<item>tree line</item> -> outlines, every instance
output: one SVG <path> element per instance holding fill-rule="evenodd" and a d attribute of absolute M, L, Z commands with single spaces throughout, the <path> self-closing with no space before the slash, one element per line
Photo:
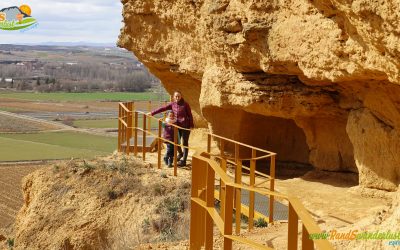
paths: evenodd
<path fill-rule="evenodd" d="M 142 92 L 150 88 L 160 82 L 143 67 L 137 65 L 124 63 L 119 64 L 115 63 L 94 62 L 88 63 L 73 63 L 43 62 L 38 61 L 36 62 L 29 62 L 23 65 L 9 64 L 0 64 L 0 87 L 13 88 L 20 90 L 33 90 L 41 92 L 63 91 L 70 92 L 103 91 L 119 91 Z M 13 79 L 12 83 L 4 79 Z"/>

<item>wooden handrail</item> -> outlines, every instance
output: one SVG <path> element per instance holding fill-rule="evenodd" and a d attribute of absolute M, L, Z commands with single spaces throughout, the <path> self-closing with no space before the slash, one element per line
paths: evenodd
<path fill-rule="evenodd" d="M 225 140 L 226 141 L 246 147 L 253 149 L 256 149 L 258 151 L 265 152 L 263 153 L 268 153 L 272 155 L 276 155 L 276 153 L 269 151 L 253 146 L 243 143 L 235 141 L 231 139 L 217 135 L 210 133 L 211 136 L 214 137 Z"/>
<path fill-rule="evenodd" d="M 194 164 L 199 164 L 197 160 L 206 163 L 206 169 L 196 169 L 201 166 L 193 165 L 196 170 L 196 173 L 202 173 L 203 177 L 196 175 L 197 182 L 204 178 L 211 178 L 203 176 L 209 174 L 208 168 L 211 168 L 213 173 L 219 176 L 224 182 L 226 187 L 230 187 L 236 189 L 242 189 L 265 195 L 272 195 L 287 200 L 289 203 L 290 211 L 295 213 L 295 220 L 291 219 L 289 221 L 288 228 L 289 226 L 288 245 L 291 248 L 297 249 L 297 227 L 298 219 L 300 219 L 303 225 L 303 249 L 312 249 L 314 244 L 321 250 L 333 250 L 333 248 L 329 241 L 323 239 L 313 240 L 309 238 L 309 234 L 319 233 L 323 233 L 314 221 L 309 213 L 297 198 L 293 196 L 289 196 L 273 191 L 262 190 L 258 188 L 254 188 L 235 183 L 220 167 L 216 162 L 206 157 L 202 156 L 203 153 L 196 152 L 193 156 Z M 199 197 L 193 196 L 193 189 L 191 200 L 204 209 L 213 221 L 224 238 L 239 242 L 253 247 L 259 249 L 273 249 L 247 239 L 230 234 L 226 234 L 225 231 L 226 226 L 233 227 L 230 221 L 226 222 L 216 211 L 214 207 L 208 206 L 204 200 Z M 201 243 L 192 241 L 197 241 L 201 238 L 191 238 L 191 247 L 192 246 L 199 246 Z M 214 185 L 206 185 L 203 192 L 207 193 L 209 188 L 214 191 Z M 227 245 L 224 245 L 224 249 L 232 249 L 232 242 L 227 241 Z M 191 216 L 201 216 L 198 209 L 194 209 L 196 214 L 191 214 Z M 212 227 L 207 226 L 202 232 L 212 231 Z M 191 230 L 195 230 L 195 224 L 191 225 Z M 289 214 L 289 218 L 293 218 L 293 214 Z M 230 204 L 233 202 L 233 196 L 231 198 Z M 198 183 L 193 188 L 199 187 Z M 223 206 L 221 209 L 225 209 Z M 195 249 L 200 249 L 196 247 Z"/>
<path fill-rule="evenodd" d="M 129 113 L 129 112 L 133 112 L 129 110 L 125 105 L 125 103 L 120 102 L 119 104 L 125 111 Z"/>
<path fill-rule="evenodd" d="M 254 188 L 235 183 L 232 179 L 232 178 L 228 176 L 226 172 L 222 170 L 216 162 L 206 157 L 202 156 L 202 154 L 207 154 L 204 152 L 195 152 L 193 156 L 192 156 L 208 163 L 214 171 L 218 174 L 225 184 L 235 188 L 245 189 L 244 190 L 257 192 L 264 195 L 273 195 L 282 198 L 286 199 L 289 197 L 285 195 L 274 191 L 262 190 Z"/>
<path fill-rule="evenodd" d="M 207 171 L 203 172 L 197 172 L 196 179 L 192 179 L 192 211 L 200 212 L 202 208 L 207 214 L 203 228 L 208 228 L 215 223 L 219 231 L 224 237 L 224 249 L 231 249 L 233 240 L 261 249 L 272 249 L 244 238 L 232 235 L 232 214 L 234 207 L 234 198 L 238 201 L 235 206 L 237 215 L 236 226 L 236 232 L 240 232 L 240 204 L 241 195 L 240 190 L 247 190 L 250 194 L 250 203 L 254 203 L 254 193 L 269 197 L 269 221 L 273 223 L 273 207 L 275 198 L 283 199 L 289 201 L 288 245 L 289 249 L 297 249 L 297 224 L 300 219 L 303 224 L 303 249 L 312 248 L 314 242 L 319 249 L 333 249 L 328 240 L 311 240 L 309 235 L 315 233 L 322 233 L 308 212 L 297 198 L 274 191 L 275 171 L 275 161 L 276 153 L 256 147 L 214 134 L 208 132 L 207 152 L 199 152 L 196 147 L 182 146 L 195 151 L 192 159 L 193 169 L 198 168 L 199 161 L 204 163 Z M 190 130 L 171 123 L 175 131 L 174 142 L 161 137 L 161 128 L 162 118 L 157 118 L 142 111 L 135 111 L 132 103 L 126 103 L 120 103 L 119 116 L 119 129 L 118 142 L 122 144 L 122 137 L 127 141 L 126 153 L 130 153 L 129 142 L 133 130 L 135 156 L 137 152 L 137 137 L 138 131 L 143 132 L 143 160 L 146 156 L 145 143 L 146 135 L 151 135 L 158 140 L 159 144 L 165 141 L 174 145 L 174 175 L 177 175 L 176 147 L 180 146 L 177 141 L 177 129 Z M 207 250 L 213 243 L 212 237 L 213 231 L 199 231 L 205 236 L 196 236 L 191 230 L 191 250 L 193 238 L 204 243 Z M 215 180 L 216 174 L 219 178 L 220 184 L 220 198 L 222 207 L 220 215 L 214 207 L 214 198 Z M 271 158 L 270 175 L 265 174 L 255 170 L 256 161 Z M 211 154 L 211 138 L 216 138 L 220 140 L 221 150 L 220 156 Z M 235 147 L 235 157 L 229 157 L 223 153 L 225 142 L 233 143 Z M 235 182 L 226 172 L 226 165 L 228 161 L 236 166 L 235 175 Z M 240 158 L 239 146 L 251 149 L 251 158 Z M 245 183 L 241 180 L 242 168 L 250 171 L 250 184 Z M 252 227 L 255 204 L 250 204 L 249 211 L 250 216 L 249 221 L 249 231 Z M 151 119 L 158 120 L 158 133 L 156 134 L 151 131 Z M 206 183 L 199 183 L 197 177 L 207 173 Z M 268 179 L 260 183 L 255 182 L 255 174 Z M 143 115 L 143 128 L 138 127 L 138 114 Z M 265 182 L 269 182 L 269 189 L 261 189 L 257 187 Z M 158 164 L 161 168 L 161 149 L 158 145 Z M 243 161 L 250 161 L 250 168 L 242 165 Z M 199 192 L 193 189 L 201 185 L 205 187 Z M 194 221 L 199 222 L 198 214 L 192 216 Z M 220 158 L 220 165 L 210 157 Z M 267 155 L 257 156 L 257 151 Z M 199 249 L 196 242 L 194 249 Z M 149 131 L 145 128 L 149 125 Z M 121 151 L 121 145 L 117 148 Z M 145 123 L 148 118 L 149 124 Z M 150 101 L 148 106 L 152 107 Z"/>

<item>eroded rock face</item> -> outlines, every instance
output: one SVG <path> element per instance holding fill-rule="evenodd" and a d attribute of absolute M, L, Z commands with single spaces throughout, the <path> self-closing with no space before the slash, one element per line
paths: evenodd
<path fill-rule="evenodd" d="M 175 1 L 157 0 L 123 0 L 125 26 L 120 33 L 119 45 L 131 51 L 161 80 L 168 91 L 180 90 L 196 112 L 207 121 L 210 128 L 214 133 L 241 140 L 279 153 L 278 159 L 312 164 L 316 168 L 327 170 L 360 172 L 360 185 L 394 191 L 400 182 L 398 161 L 400 157 L 394 152 L 393 158 L 376 153 L 373 160 L 364 156 L 373 149 L 384 150 L 388 147 L 396 151 L 399 140 L 400 118 L 400 62 L 399 58 L 400 46 L 400 5 L 394 0 L 372 2 L 363 0 L 348 1 L 344 0 L 293 0 L 289 1 L 277 0 L 179 0 Z M 359 110 L 363 110 L 391 128 L 392 132 L 381 137 L 377 136 L 380 130 L 372 118 L 364 118 L 366 124 L 356 123 L 355 117 Z M 372 131 L 362 134 L 363 126 L 371 127 Z M 365 147 L 364 142 L 369 142 L 372 146 Z"/>

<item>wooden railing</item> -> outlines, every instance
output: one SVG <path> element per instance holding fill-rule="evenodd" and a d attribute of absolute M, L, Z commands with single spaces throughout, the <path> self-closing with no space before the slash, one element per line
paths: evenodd
<path fill-rule="evenodd" d="M 289 249 L 297 249 L 297 223 L 300 218 L 303 222 L 303 249 L 313 249 L 306 247 L 314 244 L 308 237 L 309 233 L 317 233 L 321 231 L 306 210 L 297 199 L 275 192 L 275 169 L 276 153 L 241 143 L 218 135 L 207 133 L 207 144 L 204 148 L 208 152 L 196 153 L 192 159 L 192 175 L 197 177 L 192 179 L 191 244 L 191 249 L 199 249 L 200 246 L 206 246 L 207 250 L 212 244 L 212 226 L 214 222 L 226 240 L 226 249 L 230 249 L 234 240 L 263 249 L 268 249 L 261 245 L 239 237 L 232 234 L 232 228 L 233 208 L 235 212 L 235 233 L 239 235 L 241 228 L 241 217 L 242 211 L 241 196 L 241 190 L 249 190 L 248 229 L 252 229 L 254 224 L 255 204 L 255 193 L 269 196 L 268 211 L 268 223 L 274 223 L 274 203 L 275 197 L 280 197 L 289 201 Z M 146 111 L 135 111 L 135 104 L 131 102 L 119 104 L 118 146 L 119 152 L 131 153 L 133 151 L 134 155 L 138 156 L 138 133 L 142 132 L 142 159 L 146 160 L 146 136 L 151 135 L 158 141 L 157 154 L 158 158 L 157 162 L 158 168 L 162 169 L 161 158 L 161 143 L 168 142 L 174 145 L 174 175 L 177 176 L 177 147 L 181 146 L 178 142 L 178 129 L 189 130 L 184 128 L 174 125 L 174 140 L 170 141 L 162 138 L 162 119 L 154 117 L 148 114 L 152 106 L 152 102 L 148 103 Z M 215 186 L 215 180 L 219 181 L 219 199 L 221 203 L 221 211 L 220 215 L 214 208 Z M 258 160 L 262 163 L 269 162 L 269 175 L 256 170 Z M 319 249 L 332 249 L 328 241 L 314 240 Z M 228 163 L 234 167 L 233 177 L 229 176 L 227 169 Z M 219 145 L 218 153 L 212 153 L 213 141 Z M 152 133 L 151 126 L 152 121 L 157 123 L 157 133 Z M 231 147 L 235 153 L 226 153 L 226 147 Z M 244 171 L 248 171 L 248 181 L 244 180 L 245 175 Z M 130 138 L 134 138 L 134 146 L 130 145 Z M 197 152 L 199 148 L 186 147 Z M 266 187 L 260 188 L 263 184 L 270 183 Z M 141 128 L 139 124 L 139 118 L 142 119 Z M 245 166 L 244 162 L 249 162 L 249 167 Z M 251 157 L 245 157 L 249 151 Z M 122 144 L 126 142 L 124 151 Z M 261 182 L 255 183 L 261 178 Z M 196 229 L 198 225 L 201 229 Z"/>
<path fill-rule="evenodd" d="M 235 167 L 234 175 L 235 181 L 238 184 L 244 183 L 254 188 L 269 183 L 267 187 L 269 190 L 274 191 L 275 179 L 275 166 L 276 154 L 272 152 L 242 143 L 215 134 L 207 133 L 207 144 L 202 148 L 207 149 L 208 157 L 212 157 L 220 162 L 220 167 L 226 172 L 228 163 Z M 168 142 L 174 145 L 174 160 L 173 165 L 174 171 L 174 175 L 177 176 L 178 167 L 177 166 L 177 147 L 181 147 L 188 148 L 195 151 L 200 149 L 191 147 L 181 146 L 178 142 L 178 130 L 189 130 L 173 124 L 174 130 L 174 141 L 167 140 L 161 136 L 162 130 L 162 119 L 154 117 L 148 114 L 152 106 L 151 102 L 147 105 L 149 109 L 144 112 L 135 110 L 135 104 L 131 102 L 128 103 L 120 103 L 119 112 L 119 134 L 118 138 L 119 147 L 119 151 L 122 152 L 122 142 L 127 142 L 124 152 L 128 154 L 133 150 L 134 155 L 138 156 L 138 132 L 142 133 L 142 159 L 146 160 L 146 152 L 145 148 L 147 135 L 151 135 L 158 140 L 157 155 L 157 164 L 159 169 L 162 169 L 161 158 L 161 143 Z M 241 192 L 239 189 L 235 191 L 235 209 L 237 216 L 237 221 L 236 232 L 239 234 L 242 209 L 241 200 Z M 255 213 L 255 196 L 254 192 L 250 192 L 249 197 L 249 205 L 247 215 L 249 219 L 249 231 L 253 228 Z M 265 161 L 269 159 L 269 175 L 256 170 L 257 161 Z M 269 196 L 268 212 L 268 221 L 273 223 L 274 211 L 274 196 Z M 158 123 L 157 133 L 154 133 L 150 130 L 148 124 L 152 121 Z M 212 141 L 219 143 L 219 147 L 218 154 L 211 154 L 212 145 Z M 251 158 L 241 158 L 241 151 L 247 151 L 251 152 Z M 225 149 L 230 146 L 234 149 L 234 154 L 231 156 L 225 153 Z M 249 171 L 249 183 L 244 180 L 243 171 Z M 220 194 L 225 187 L 220 179 Z M 242 163 L 245 161 L 250 161 L 249 168 Z M 256 184 L 256 178 L 265 180 Z M 142 127 L 139 126 L 139 118 L 142 118 Z M 129 143 L 131 138 L 133 138 L 134 146 Z M 223 202 L 221 194 L 218 198 Z"/>
<path fill-rule="evenodd" d="M 245 190 L 262 195 L 284 199 L 288 201 L 289 205 L 288 234 L 287 248 L 291 250 L 298 248 L 298 223 L 300 219 L 302 223 L 302 250 L 314 249 L 314 245 L 319 249 L 324 250 L 333 249 L 329 241 L 321 239 L 315 240 L 310 240 L 310 234 L 320 234 L 322 232 L 308 212 L 296 197 L 286 195 L 269 190 L 265 190 L 241 184 L 239 184 L 229 176 L 225 172 L 218 163 L 209 158 L 209 155 L 205 153 L 195 153 L 192 158 L 192 179 L 191 202 L 190 243 L 190 249 L 213 249 L 214 224 L 224 238 L 223 247 L 226 250 L 232 249 L 233 241 L 235 241 L 250 246 L 256 249 L 272 249 L 254 241 L 238 236 L 239 233 L 233 234 L 234 194 L 239 190 Z M 225 188 L 221 192 L 222 200 L 219 212 L 215 207 L 214 200 L 215 182 L 216 175 L 220 178 Z M 237 206 L 236 207 L 236 229 L 238 224 Z"/>

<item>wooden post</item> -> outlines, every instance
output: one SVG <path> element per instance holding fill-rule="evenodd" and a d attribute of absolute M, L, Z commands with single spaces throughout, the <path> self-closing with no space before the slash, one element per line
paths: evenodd
<path fill-rule="evenodd" d="M 207 177 L 206 190 L 206 204 L 208 208 L 214 208 L 214 200 L 215 178 L 215 171 L 207 163 L 206 172 Z M 209 213 L 206 213 L 205 227 L 205 249 L 210 250 L 214 249 L 213 248 L 213 220 Z"/>
<path fill-rule="evenodd" d="M 137 130 L 138 126 L 138 113 L 136 110 L 134 116 L 135 117 L 134 122 L 135 122 L 134 129 L 134 156 L 137 156 L 138 150 L 138 128 Z"/>
<path fill-rule="evenodd" d="M 202 167 L 203 162 L 199 159 L 193 157 L 192 162 L 192 176 L 191 199 L 191 205 L 190 228 L 190 249 L 200 250 L 203 245 L 205 237 L 204 238 L 205 229 L 204 225 L 205 215 L 204 209 L 197 203 L 192 200 L 194 198 L 199 198 L 198 191 L 202 189 L 204 185 L 203 184 L 203 180 L 201 179 L 204 175 L 204 170 Z"/>
<path fill-rule="evenodd" d="M 275 164 L 276 156 L 274 153 L 271 157 L 270 172 L 270 190 L 273 191 L 274 191 L 275 173 Z M 272 195 L 270 195 L 269 204 L 269 223 L 273 223 L 274 207 L 274 196 Z"/>
<path fill-rule="evenodd" d="M 312 240 L 310 239 L 309 234 L 306 228 L 303 223 L 302 230 L 302 250 L 312 250 L 314 249 L 314 245 Z"/>
<path fill-rule="evenodd" d="M 177 154 L 178 138 L 178 128 L 174 126 L 174 176 L 177 176 Z"/>
<path fill-rule="evenodd" d="M 148 122 L 148 130 L 151 131 L 152 125 L 151 127 L 152 119 L 153 118 L 149 117 Z M 148 112 L 151 112 L 152 108 L 152 103 L 150 100 L 148 103 Z"/>
<path fill-rule="evenodd" d="M 127 114 L 127 123 L 126 144 L 126 152 L 129 156 L 130 150 L 130 142 L 132 135 L 132 111 L 128 111 Z M 129 110 L 129 105 L 128 108 Z"/>
<path fill-rule="evenodd" d="M 239 145 L 235 143 L 234 146 L 235 154 L 234 152 L 235 164 L 235 183 L 238 183 L 236 182 L 237 178 L 237 166 L 239 159 Z M 234 197 L 234 208 L 236 208 L 236 194 Z"/>
<path fill-rule="evenodd" d="M 255 199 L 255 193 L 252 191 L 250 191 L 249 194 L 249 216 L 248 220 L 249 226 L 249 232 L 252 228 L 253 230 L 254 223 L 254 219 Z M 255 158 L 257 157 L 257 151 L 254 149 L 252 149 L 252 159 L 250 162 L 250 187 L 254 188 L 255 182 L 255 176 L 256 162 Z"/>
<path fill-rule="evenodd" d="M 119 103 L 118 118 L 118 147 L 117 145 L 118 152 L 121 152 L 122 148 L 122 139 L 121 135 L 122 131 L 122 124 L 120 120 L 121 118 L 121 114 L 122 116 L 121 112 L 122 106 L 121 108 L 121 103 Z"/>
<path fill-rule="evenodd" d="M 146 159 L 146 123 L 147 117 L 145 113 L 143 113 L 143 128 L 142 149 L 142 158 L 144 162 Z"/>
<path fill-rule="evenodd" d="M 236 200 L 235 198 L 236 203 L 235 210 L 236 214 L 235 219 L 236 217 L 236 224 L 235 222 L 236 228 L 236 234 L 240 234 L 241 226 L 241 189 L 237 188 L 236 189 Z M 243 183 L 241 182 L 242 176 L 242 161 L 240 160 L 238 160 L 236 168 L 235 179 L 235 183 L 239 184 Z"/>
<path fill-rule="evenodd" d="M 224 217 L 223 216 L 224 222 L 224 235 L 232 235 L 232 225 L 233 205 L 233 196 L 234 188 L 231 186 L 229 186 L 227 184 L 225 194 L 225 198 Z M 231 250 L 232 248 L 232 240 L 228 238 L 224 237 L 224 250 Z"/>
<path fill-rule="evenodd" d="M 288 250 L 297 250 L 298 242 L 298 216 L 295 211 L 291 203 L 289 202 L 288 221 Z"/>
<path fill-rule="evenodd" d="M 131 110 L 132 127 L 130 130 L 131 130 L 131 137 L 132 137 L 134 133 L 134 130 L 133 126 L 135 123 L 135 118 L 134 114 L 135 108 L 135 102 L 131 102 L 131 107 L 130 112 Z"/>
<path fill-rule="evenodd" d="M 162 165 L 161 162 L 161 149 L 163 142 L 161 138 L 162 138 L 162 122 L 160 119 L 158 122 L 158 145 L 157 149 L 158 159 L 158 167 L 160 170 Z"/>
<path fill-rule="evenodd" d="M 207 153 L 210 153 L 211 151 L 211 141 L 212 137 L 211 139 L 211 134 L 208 134 L 207 139 Z"/>
<path fill-rule="evenodd" d="M 220 168 L 226 172 L 227 166 L 227 162 L 225 158 L 224 150 L 225 146 L 225 141 L 222 139 L 220 139 L 220 154 L 221 158 L 220 163 Z M 225 184 L 220 177 L 220 192 L 219 197 L 221 204 L 221 206 L 224 202 L 224 195 L 222 195 L 222 193 L 225 188 Z M 223 218 L 223 211 L 221 208 L 221 215 Z"/>

